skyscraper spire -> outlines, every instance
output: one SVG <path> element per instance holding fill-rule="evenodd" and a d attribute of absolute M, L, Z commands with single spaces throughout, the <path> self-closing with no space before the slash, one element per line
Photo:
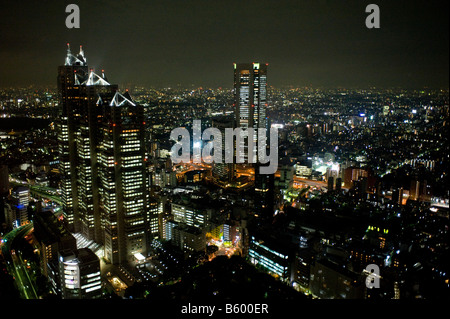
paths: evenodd
<path fill-rule="evenodd" d="M 79 56 L 81 56 L 85 62 L 86 62 L 86 61 L 83 48 L 82 49 L 82 45 L 80 45 L 80 49 Z"/>
<path fill-rule="evenodd" d="M 65 61 L 65 65 L 71 65 L 71 56 L 72 56 L 70 48 L 70 43 L 67 43 L 67 52 Z"/>
<path fill-rule="evenodd" d="M 66 56 L 65 63 L 66 66 L 75 65 L 87 65 L 87 61 L 84 55 L 84 52 L 81 45 L 80 46 L 80 51 L 76 56 L 72 54 L 71 50 L 70 49 L 70 45 L 71 44 L 67 43 L 67 52 Z"/>
<path fill-rule="evenodd" d="M 87 60 L 84 54 L 84 51 L 81 44 L 80 46 L 80 50 L 77 56 L 78 59 L 84 63 L 85 66 L 87 64 Z"/>

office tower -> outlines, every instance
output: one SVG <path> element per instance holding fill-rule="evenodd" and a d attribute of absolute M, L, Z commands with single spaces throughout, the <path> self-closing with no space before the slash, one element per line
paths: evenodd
<path fill-rule="evenodd" d="M 11 192 L 11 196 L 13 203 L 13 208 L 15 211 L 15 216 L 13 213 L 13 221 L 14 227 L 18 227 L 24 225 L 28 222 L 28 210 L 29 198 L 30 192 L 28 188 L 23 186 L 15 186 Z"/>
<path fill-rule="evenodd" d="M 103 243 L 103 233 L 101 225 L 100 194 L 98 166 L 99 168 L 98 159 L 102 138 L 101 131 L 103 116 L 99 102 L 102 96 L 113 96 L 118 90 L 117 85 L 112 85 L 107 82 L 103 72 L 101 77 L 97 75 L 91 70 L 85 82 L 81 85 L 80 89 L 85 98 L 85 102 L 79 110 L 79 116 L 76 129 L 75 145 L 76 181 L 77 212 L 79 219 L 79 231 L 87 238 L 95 241 L 99 243 Z"/>
<path fill-rule="evenodd" d="M 59 252 L 59 277 L 60 283 L 59 287 L 61 295 L 63 299 L 96 299 L 102 297 L 100 269 L 100 259 L 88 248 L 81 248 L 83 249 L 71 250 L 64 250 Z"/>
<path fill-rule="evenodd" d="M 60 115 L 57 123 L 58 137 L 59 169 L 61 177 L 61 196 L 63 204 L 63 211 L 66 222 L 70 230 L 75 230 L 78 225 L 78 215 L 77 208 L 78 201 L 77 197 L 76 170 L 76 165 L 70 165 L 76 162 L 76 156 L 75 143 L 77 123 L 80 113 L 81 106 L 85 103 L 84 96 L 80 83 L 88 74 L 88 66 L 81 47 L 79 55 L 73 55 L 67 43 L 67 52 L 64 65 L 58 67 L 58 76 L 57 80 L 60 105 Z"/>
<path fill-rule="evenodd" d="M 147 249 L 147 238 L 146 234 L 147 226 L 146 212 L 147 208 L 147 189 L 145 146 L 146 127 L 143 107 L 134 102 L 127 91 L 123 94 L 117 92 L 113 94 L 104 94 L 99 96 L 97 106 L 102 112 L 101 119 L 100 138 L 98 154 L 98 165 L 100 200 L 102 211 L 102 227 L 104 231 L 105 258 L 115 264 L 127 261 L 133 255 L 139 253 L 146 255 Z"/>
<path fill-rule="evenodd" d="M 254 128 L 255 130 L 252 138 L 254 143 L 253 146 L 253 158 L 248 159 L 248 139 L 241 137 L 241 144 L 245 152 L 244 159 L 244 163 L 256 163 L 257 159 L 257 128 L 266 128 L 267 87 L 267 64 L 255 63 L 234 63 L 234 101 L 236 126 L 243 129 Z"/>
<path fill-rule="evenodd" d="M 143 107 L 135 103 L 127 92 L 120 94 L 117 86 L 109 83 L 103 71 L 101 76 L 88 69 L 85 55 L 81 47 L 78 55 L 73 55 L 68 47 L 65 65 L 58 68 L 58 87 L 61 109 L 61 118 L 58 124 L 59 132 L 60 171 L 62 179 L 61 186 L 65 220 L 71 231 L 80 232 L 87 238 L 104 245 L 106 260 L 116 264 L 128 260 L 134 253 L 146 253 L 146 203 L 145 140 L 146 133 Z"/>

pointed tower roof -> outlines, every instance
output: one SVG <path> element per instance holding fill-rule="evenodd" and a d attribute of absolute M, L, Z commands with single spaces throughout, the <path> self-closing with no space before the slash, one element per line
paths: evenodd
<path fill-rule="evenodd" d="M 65 64 L 66 66 L 81 65 L 83 66 L 86 65 L 86 60 L 84 56 L 84 52 L 82 51 L 79 52 L 83 54 L 82 55 L 78 54 L 77 56 L 74 56 L 71 52 L 69 43 L 67 43 L 67 52 L 65 60 Z"/>
<path fill-rule="evenodd" d="M 113 98 L 110 103 L 110 106 L 114 106 L 118 107 L 124 105 L 124 104 L 128 104 L 132 106 L 136 106 L 136 105 L 134 102 L 133 103 L 131 98 L 128 93 L 128 97 L 130 98 L 128 98 L 117 91 L 116 92 Z M 126 92 L 127 95 L 128 92 Z"/>
<path fill-rule="evenodd" d="M 81 44 L 80 46 L 80 50 L 77 56 L 77 57 L 79 60 L 84 62 L 84 66 L 85 65 L 87 64 L 87 60 L 84 54 L 84 51 Z"/>
<path fill-rule="evenodd" d="M 105 86 L 110 85 L 110 83 L 98 75 L 91 69 L 88 79 L 84 82 L 83 83 L 83 84 L 88 86 L 93 85 L 101 85 Z"/>

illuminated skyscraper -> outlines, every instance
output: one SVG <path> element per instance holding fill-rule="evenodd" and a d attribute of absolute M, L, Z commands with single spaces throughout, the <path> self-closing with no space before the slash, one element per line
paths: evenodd
<path fill-rule="evenodd" d="M 243 145 L 245 152 L 244 159 L 246 163 L 251 162 L 256 164 L 257 158 L 257 128 L 266 128 L 267 86 L 267 64 L 255 63 L 234 63 L 234 100 L 236 127 L 246 129 L 251 128 L 255 129 L 253 136 L 253 158 L 248 159 L 248 143 L 247 138 L 241 138 L 241 145 Z"/>
<path fill-rule="evenodd" d="M 100 95 L 97 104 L 102 113 L 101 132 L 98 155 L 100 190 L 100 202 L 102 214 L 102 227 L 104 231 L 105 258 L 113 263 L 121 263 L 126 261 L 133 255 L 139 253 L 146 255 L 147 249 L 147 196 L 145 154 L 144 150 L 146 134 L 143 107 L 135 103 L 127 92 L 123 94 L 117 92 L 113 95 Z"/>
<path fill-rule="evenodd" d="M 145 156 L 144 152 L 145 142 L 145 124 L 142 106 L 137 105 L 127 92 L 123 94 L 118 92 L 118 86 L 110 84 L 106 78 L 103 71 L 101 76 L 88 68 L 82 47 L 78 56 L 72 55 L 69 45 L 65 65 L 59 67 L 58 85 L 62 112 L 58 125 L 59 131 L 60 170 L 62 179 L 61 187 L 65 219 L 70 230 L 81 233 L 86 237 L 104 245 L 106 259 L 113 263 L 120 263 L 128 260 L 130 256 L 136 253 L 146 253 L 146 187 Z"/>
<path fill-rule="evenodd" d="M 75 163 L 76 159 L 75 141 L 77 124 L 80 113 L 81 105 L 85 102 L 80 83 L 88 74 L 88 66 L 84 54 L 80 47 L 80 53 L 76 56 L 71 53 L 69 44 L 67 44 L 67 53 L 64 65 L 58 67 L 58 91 L 60 104 L 60 116 L 57 122 L 58 134 L 59 169 L 61 176 L 61 196 L 63 203 L 63 210 L 66 222 L 70 230 L 74 231 L 78 225 L 78 205 L 76 178 L 76 165 L 71 165 L 71 163 Z"/>
<path fill-rule="evenodd" d="M 252 62 L 254 63 L 242 63 L 234 64 L 234 96 L 235 116 L 236 126 L 244 129 L 253 128 L 253 158 L 248 158 L 248 139 L 241 136 L 241 146 L 244 150 L 244 163 L 255 163 L 255 181 L 256 203 L 255 208 L 258 213 L 264 216 L 272 216 L 273 212 L 273 175 L 259 174 L 259 165 L 257 155 L 258 146 L 257 142 L 258 136 L 258 128 L 263 128 L 268 129 L 268 121 L 266 117 L 267 99 L 267 64 Z"/>
<path fill-rule="evenodd" d="M 102 243 L 103 237 L 100 226 L 100 218 L 98 190 L 97 156 L 99 141 L 99 128 L 101 120 L 101 115 L 96 104 L 99 94 L 113 94 L 118 90 L 117 85 L 111 85 L 106 79 L 103 72 L 101 77 L 88 68 L 82 47 L 80 45 L 80 53 L 76 56 L 72 55 L 69 45 L 64 66 L 59 67 L 58 85 L 62 110 L 62 114 L 59 124 L 59 134 L 60 170 L 62 178 L 61 186 L 63 203 L 63 209 L 69 229 L 73 231 L 80 232 L 86 237 Z"/>

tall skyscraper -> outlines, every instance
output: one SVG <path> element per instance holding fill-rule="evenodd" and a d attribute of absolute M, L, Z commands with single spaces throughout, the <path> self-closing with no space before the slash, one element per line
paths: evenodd
<path fill-rule="evenodd" d="M 58 86 L 60 97 L 62 113 L 59 124 L 59 148 L 60 160 L 59 167 L 62 178 L 61 186 L 63 203 L 63 210 L 70 230 L 83 233 L 83 235 L 98 242 L 102 242 L 102 234 L 100 230 L 100 217 L 98 191 L 97 157 L 99 141 L 99 130 L 101 119 L 96 103 L 100 94 L 114 94 L 118 89 L 117 85 L 111 85 L 106 79 L 103 72 L 102 77 L 94 73 L 92 69 L 88 70 L 87 61 L 80 45 L 80 52 L 75 56 L 71 53 L 69 43 L 64 66 L 58 67 Z"/>
<path fill-rule="evenodd" d="M 97 104 L 101 109 L 102 113 L 101 132 L 98 156 L 100 202 L 102 213 L 102 226 L 104 233 L 105 257 L 113 263 L 121 263 L 126 261 L 133 255 L 139 253 L 146 254 L 147 250 L 147 190 L 147 185 L 145 157 L 145 138 L 146 134 L 143 107 L 135 103 L 127 92 L 123 95 L 117 92 L 113 95 L 100 95 Z"/>
<path fill-rule="evenodd" d="M 95 73 L 92 69 L 88 70 L 87 61 L 81 46 L 79 55 L 73 55 L 68 47 L 65 65 L 58 68 L 58 85 L 61 107 L 61 115 L 59 123 L 59 141 L 61 184 L 64 215 L 70 231 L 80 232 L 86 237 L 104 245 L 106 259 L 115 264 L 127 261 L 134 253 L 146 253 L 146 201 L 145 138 L 146 134 L 143 107 L 135 103 L 127 92 L 120 94 L 117 86 L 109 83 L 103 71 L 101 76 Z"/>
<path fill-rule="evenodd" d="M 252 128 L 255 129 L 253 136 L 253 158 L 248 159 L 248 142 L 247 138 L 241 137 L 241 144 L 245 152 L 244 159 L 246 163 L 256 163 L 257 159 L 257 128 L 267 128 L 266 116 L 267 98 L 267 64 L 252 62 L 254 63 L 234 63 L 234 100 L 236 127 L 244 129 Z"/>
<path fill-rule="evenodd" d="M 61 195 L 63 203 L 63 211 L 67 225 L 71 231 L 76 231 L 75 227 L 78 226 L 78 203 L 76 177 L 76 165 L 70 165 L 76 163 L 76 154 L 75 145 L 77 123 L 80 113 L 81 104 L 85 103 L 80 83 L 88 74 L 88 66 L 81 47 L 79 55 L 73 55 L 67 43 L 67 53 L 64 65 L 58 67 L 58 79 L 57 79 L 60 108 L 60 116 L 57 123 L 58 134 L 59 169 L 61 176 Z"/>
<path fill-rule="evenodd" d="M 264 216 L 272 216 L 273 212 L 273 175 L 259 174 L 258 151 L 258 128 L 263 128 L 268 129 L 269 120 L 266 118 L 267 98 L 267 68 L 268 64 L 254 62 L 252 63 L 234 63 L 234 99 L 236 127 L 244 129 L 252 128 L 254 129 L 252 138 L 253 142 L 253 157 L 249 159 L 248 154 L 248 139 L 241 135 L 240 146 L 244 151 L 244 163 L 254 163 L 255 171 L 255 189 L 256 195 L 255 202 L 255 208 L 258 213 Z"/>

